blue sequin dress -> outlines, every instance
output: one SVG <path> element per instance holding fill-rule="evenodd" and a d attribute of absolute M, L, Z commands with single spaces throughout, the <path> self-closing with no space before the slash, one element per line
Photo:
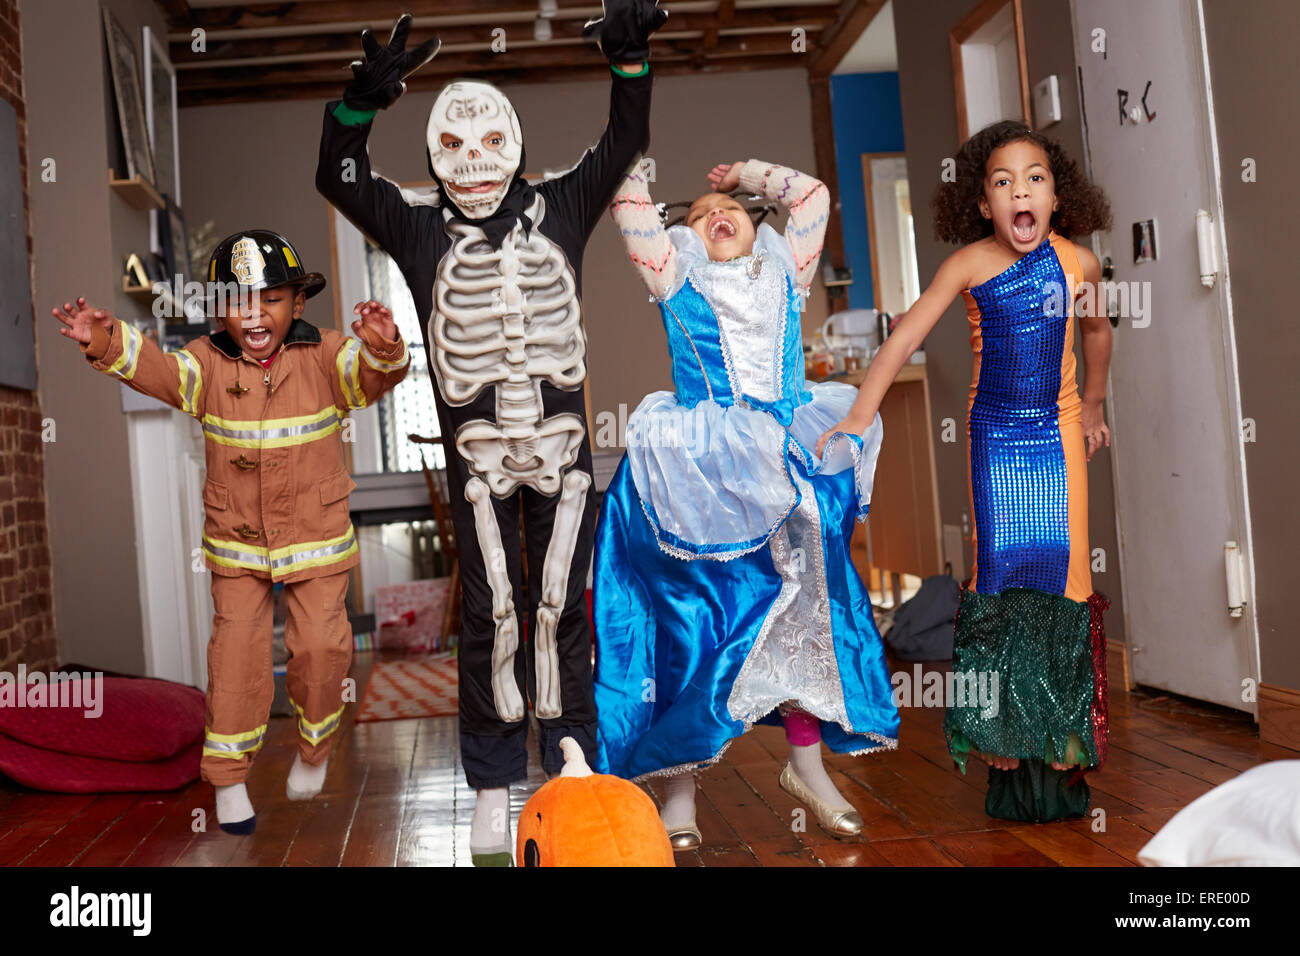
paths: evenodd
<path fill-rule="evenodd" d="M 952 755 L 964 772 L 970 750 L 1020 759 L 1014 771 L 990 770 L 986 809 L 993 817 L 1039 822 L 1085 813 L 1090 795 L 1080 772 L 1053 770 L 1053 760 L 1098 768 L 1106 756 L 1107 718 L 1104 623 L 1105 597 L 1093 592 L 1089 564 L 1086 456 L 1074 354 L 1074 294 L 1084 272 L 1071 241 L 1054 233 L 1000 274 L 964 292 L 975 360 L 968 415 L 969 459 L 975 562 L 970 585 L 963 593 L 956 626 L 952 673 L 984 680 L 995 689 L 991 699 L 951 701 L 943 722 Z"/>
<path fill-rule="evenodd" d="M 836 433 L 819 459 L 813 452 L 819 437 L 844 418 L 857 392 L 844 383 L 809 384 L 805 381 L 795 264 L 786 241 L 765 223 L 757 230 L 753 255 L 724 262 L 710 261 L 699 235 L 683 225 L 668 229 L 677 261 L 677 282 L 658 302 L 668 337 L 675 391 L 649 394 L 628 420 L 627 451 L 607 491 L 597 527 L 594 597 L 599 771 L 631 778 L 695 768 L 717 760 L 729 743 L 756 722 L 775 722 L 782 708 L 794 705 L 820 718 L 824 743 L 838 753 L 861 753 L 896 746 L 898 722 L 881 641 L 867 593 L 848 552 L 855 519 L 866 515 L 882 432 L 879 416 L 864 436 Z"/>

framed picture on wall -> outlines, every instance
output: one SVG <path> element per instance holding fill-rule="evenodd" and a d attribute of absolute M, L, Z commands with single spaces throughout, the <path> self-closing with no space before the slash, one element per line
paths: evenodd
<path fill-rule="evenodd" d="M 126 158 L 128 179 L 140 176 L 151 184 L 156 183 L 156 178 L 139 80 L 139 64 L 132 39 L 108 8 L 102 10 L 118 118 Z"/>
<path fill-rule="evenodd" d="M 170 196 L 165 196 L 166 208 L 158 213 L 164 261 L 167 269 L 167 281 L 172 281 L 178 274 L 181 278 L 182 284 L 189 277 L 190 271 L 186 227 L 182 211 L 172 200 Z"/>
<path fill-rule="evenodd" d="M 169 59 L 164 38 L 143 26 L 144 94 L 147 126 L 157 178 L 155 184 L 159 191 L 171 195 L 178 206 L 182 204 L 180 180 L 177 101 L 175 70 Z"/>

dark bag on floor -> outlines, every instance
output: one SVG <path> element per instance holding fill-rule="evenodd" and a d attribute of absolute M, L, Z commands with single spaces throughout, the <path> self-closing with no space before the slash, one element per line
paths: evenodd
<path fill-rule="evenodd" d="M 954 622 L 958 609 L 960 588 L 950 573 L 926 577 L 918 591 L 912 598 L 900 605 L 895 613 L 893 626 L 885 636 L 886 641 L 900 659 L 910 661 L 948 660 L 952 658 L 954 635 Z"/>

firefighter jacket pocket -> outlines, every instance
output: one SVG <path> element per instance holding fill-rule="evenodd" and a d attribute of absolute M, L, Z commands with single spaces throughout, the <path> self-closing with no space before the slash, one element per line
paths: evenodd
<path fill-rule="evenodd" d="M 356 486 L 351 477 L 345 469 L 340 469 L 321 480 L 319 487 L 322 517 L 328 522 L 339 517 L 346 519 L 349 513 L 348 506 L 348 496 Z"/>
<path fill-rule="evenodd" d="M 209 478 L 204 485 L 202 496 L 204 505 L 209 509 L 224 510 L 228 509 L 228 491 L 227 486 Z"/>

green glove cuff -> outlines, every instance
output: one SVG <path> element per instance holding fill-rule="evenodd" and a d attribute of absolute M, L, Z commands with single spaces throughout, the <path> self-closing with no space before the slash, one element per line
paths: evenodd
<path fill-rule="evenodd" d="M 628 72 L 621 69 L 611 62 L 610 67 L 613 73 L 622 77 L 633 78 L 646 75 L 649 71 L 648 60 L 643 62 L 641 69 L 636 72 Z"/>
<path fill-rule="evenodd" d="M 352 126 L 364 125 L 370 122 L 376 114 L 377 110 L 354 110 L 341 101 L 333 112 L 334 117 L 343 125 Z"/>

